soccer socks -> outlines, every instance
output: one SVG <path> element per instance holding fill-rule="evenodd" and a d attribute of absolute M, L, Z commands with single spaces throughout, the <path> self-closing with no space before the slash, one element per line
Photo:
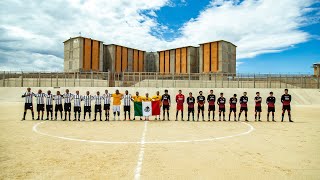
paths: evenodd
<path fill-rule="evenodd" d="M 165 111 L 163 111 L 163 120 L 165 120 Z"/>
<path fill-rule="evenodd" d="M 221 121 L 221 112 L 219 112 L 219 121 Z"/>
<path fill-rule="evenodd" d="M 176 111 L 176 122 L 178 118 L 178 111 Z"/>
<path fill-rule="evenodd" d="M 26 116 L 26 112 L 24 112 L 23 118 L 24 120 Z"/>
<path fill-rule="evenodd" d="M 241 111 L 238 116 L 238 121 L 240 121 L 241 113 Z"/>
<path fill-rule="evenodd" d="M 225 112 L 223 112 L 223 121 L 225 121 Z"/>
<path fill-rule="evenodd" d="M 169 111 L 167 111 L 168 122 L 169 120 L 170 122 L 169 115 Z"/>
<path fill-rule="evenodd" d="M 181 120 L 183 120 L 183 111 L 181 111 Z"/>

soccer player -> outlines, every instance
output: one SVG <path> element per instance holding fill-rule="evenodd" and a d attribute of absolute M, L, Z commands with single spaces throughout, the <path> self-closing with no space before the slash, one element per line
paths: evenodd
<path fill-rule="evenodd" d="M 80 121 L 81 106 L 81 102 L 83 98 L 80 94 L 79 96 L 79 92 L 77 89 L 76 94 L 72 95 L 72 99 L 74 100 L 74 120 L 72 121 L 76 121 L 77 119 L 77 112 L 78 114 L 78 121 Z"/>
<path fill-rule="evenodd" d="M 105 121 L 109 121 L 109 117 L 110 105 L 111 94 L 107 92 L 109 91 L 107 90 L 105 90 L 105 94 L 103 95 L 104 99 L 104 108 L 106 119 Z"/>
<path fill-rule="evenodd" d="M 213 115 L 213 119 L 211 120 L 215 121 L 215 103 L 216 97 L 213 93 L 213 90 L 210 90 L 210 94 L 207 96 L 207 100 L 209 105 L 208 110 L 208 121 L 210 121 L 210 113 L 212 110 Z"/>
<path fill-rule="evenodd" d="M 31 93 L 31 89 L 29 86 L 27 89 L 27 93 L 26 91 L 22 96 L 22 98 L 26 98 L 25 99 L 24 114 L 22 120 L 22 121 L 25 120 L 26 114 L 28 109 L 30 109 L 32 113 L 32 120 L 34 120 L 33 102 L 33 96 L 35 96 L 35 95 L 32 91 Z"/>
<path fill-rule="evenodd" d="M 289 122 L 293 122 L 291 118 L 291 108 L 290 104 L 292 99 L 291 100 L 291 96 L 292 95 L 288 94 L 288 89 L 285 89 L 285 95 L 284 93 L 281 97 L 281 101 L 283 105 L 282 112 L 282 118 L 281 122 L 283 122 L 284 118 L 285 111 L 287 111 L 288 112 Z"/>
<path fill-rule="evenodd" d="M 245 111 L 245 121 L 249 121 L 247 119 L 247 113 L 248 109 L 247 104 L 248 101 L 247 92 L 244 92 L 242 97 L 241 95 L 239 102 L 240 102 L 240 110 L 238 118 L 238 121 L 240 121 L 240 119 L 242 111 Z"/>
<path fill-rule="evenodd" d="M 143 97 L 142 101 L 145 102 L 149 102 L 153 99 L 150 98 L 148 93 L 146 93 L 145 97 Z M 149 121 L 149 117 L 147 116 L 146 115 L 145 120 Z"/>
<path fill-rule="evenodd" d="M 62 116 L 63 116 L 62 113 L 63 109 L 62 104 L 63 95 L 60 94 L 60 91 L 57 91 L 55 97 L 54 95 L 55 105 L 55 120 L 57 120 L 57 112 L 60 111 L 61 119 L 62 120 Z M 64 121 L 66 121 L 66 119 L 63 120 Z"/>
<path fill-rule="evenodd" d="M 204 110 L 205 98 L 202 94 L 204 93 L 201 91 L 199 92 L 199 96 L 197 96 L 198 109 L 197 120 L 198 122 L 199 120 L 200 110 L 202 113 L 202 121 L 206 121 L 204 119 Z"/>
<path fill-rule="evenodd" d="M 181 120 L 184 121 L 183 118 L 183 105 L 185 101 L 185 96 L 183 95 L 181 90 L 179 90 L 179 92 L 176 96 L 177 109 L 176 112 L 176 120 L 174 121 L 178 121 L 178 112 L 181 111 Z"/>
<path fill-rule="evenodd" d="M 45 94 L 46 100 L 46 108 L 47 116 L 46 120 L 49 120 L 49 112 L 51 116 L 51 120 L 53 120 L 53 95 L 52 95 L 50 90 L 48 90 L 46 96 Z"/>
<path fill-rule="evenodd" d="M 260 93 L 258 92 L 256 92 L 256 97 L 254 98 L 255 102 L 255 121 L 257 121 L 257 114 L 258 116 L 258 121 L 262 121 L 260 119 L 262 110 L 261 106 L 262 98 L 260 97 Z"/>
<path fill-rule="evenodd" d="M 270 92 L 270 96 L 266 99 L 266 102 L 268 106 L 268 108 L 267 121 L 269 121 L 269 113 L 272 112 L 272 121 L 275 122 L 274 118 L 275 106 L 276 99 L 273 95 L 273 92 Z"/>
<path fill-rule="evenodd" d="M 233 111 L 234 115 L 234 121 L 236 121 L 236 111 L 237 97 L 236 99 L 237 95 L 238 94 L 234 94 L 233 97 L 231 97 L 229 101 L 230 106 L 229 117 L 229 122 L 230 120 L 231 114 Z"/>
<path fill-rule="evenodd" d="M 192 95 L 192 92 L 189 92 L 189 97 L 187 98 L 188 110 L 188 117 L 187 121 L 189 121 L 190 115 L 191 112 L 192 114 L 192 118 L 194 122 L 194 109 L 195 99 Z"/>
<path fill-rule="evenodd" d="M 142 102 L 143 98 L 144 97 L 140 96 L 138 91 L 137 91 L 135 96 L 132 96 L 132 101 L 135 102 Z M 135 115 L 133 119 L 134 121 L 135 119 Z M 141 116 L 140 119 L 141 120 L 142 120 Z"/>
<path fill-rule="evenodd" d="M 123 95 L 124 110 L 124 122 L 126 119 L 126 115 L 128 112 L 128 120 L 132 120 L 130 118 L 130 108 L 131 110 L 130 106 L 130 102 L 132 98 L 130 94 L 129 95 L 128 90 L 126 90 L 124 96 Z"/>
<path fill-rule="evenodd" d="M 40 89 L 39 89 L 37 94 L 35 94 L 35 95 L 37 102 L 37 106 L 38 118 L 35 120 L 40 120 L 39 115 L 40 117 L 40 111 L 41 113 L 41 120 L 43 120 L 44 108 L 44 100 L 45 94 L 41 92 L 43 91 Z"/>
<path fill-rule="evenodd" d="M 86 95 L 82 97 L 82 98 L 84 102 L 84 117 L 83 121 L 85 121 L 87 111 L 89 115 L 89 119 L 91 119 L 91 110 L 92 112 L 91 107 L 91 102 L 94 98 L 95 97 L 91 96 L 89 91 L 86 91 Z"/>
<path fill-rule="evenodd" d="M 65 117 L 64 119 L 66 122 L 67 116 L 68 113 L 69 121 L 71 121 L 71 100 L 73 96 L 70 92 L 69 94 L 69 89 L 66 89 L 65 93 L 63 94 L 64 102 Z"/>
<path fill-rule="evenodd" d="M 152 97 L 152 100 L 155 101 L 160 101 L 160 104 L 159 105 L 161 109 L 161 98 L 160 93 L 161 92 L 157 91 L 155 96 Z M 155 120 L 159 120 L 158 119 L 160 120 L 160 115 L 159 115 L 157 116 L 156 116 Z"/>
<path fill-rule="evenodd" d="M 98 90 L 95 96 L 94 95 L 95 103 L 95 113 L 94 120 L 92 121 L 96 121 L 96 117 L 98 112 L 100 116 L 100 121 L 102 121 L 102 114 L 101 101 L 105 100 L 104 99 L 104 97 L 100 95 L 100 93 Z"/>
<path fill-rule="evenodd" d="M 119 93 L 119 90 L 117 89 L 114 94 L 111 95 L 113 99 L 113 106 L 114 122 L 115 120 L 116 113 L 117 113 L 119 122 L 120 120 L 120 110 L 121 100 L 123 96 L 123 94 Z"/>
<path fill-rule="evenodd" d="M 165 121 L 165 112 L 167 112 L 167 117 L 169 122 L 170 120 L 169 116 L 169 112 L 171 101 L 169 93 L 168 95 L 168 90 L 163 91 L 166 93 L 162 95 L 161 100 L 163 107 L 163 121 Z"/>
<path fill-rule="evenodd" d="M 223 121 L 227 121 L 225 119 L 225 106 L 226 100 L 224 96 L 223 98 L 223 93 L 220 93 L 220 97 L 217 99 L 217 103 L 219 106 L 219 121 L 221 121 L 221 111 L 223 114 Z"/>

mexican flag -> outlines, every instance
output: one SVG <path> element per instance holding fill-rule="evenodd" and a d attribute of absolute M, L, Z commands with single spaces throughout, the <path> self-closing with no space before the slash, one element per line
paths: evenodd
<path fill-rule="evenodd" d="M 160 101 L 147 101 L 145 102 L 134 102 L 134 115 L 137 116 L 151 116 L 160 115 Z"/>

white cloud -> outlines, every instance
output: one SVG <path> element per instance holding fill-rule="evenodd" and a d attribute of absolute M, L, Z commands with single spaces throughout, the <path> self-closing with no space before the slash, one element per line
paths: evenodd
<path fill-rule="evenodd" d="M 50 0 L 46 1 L 36 0 L 26 2 L 22 0 L 1 0 L 0 5 L 0 70 L 62 70 L 63 56 L 63 46 L 62 42 L 70 37 L 77 36 L 79 32 L 84 36 L 103 41 L 107 44 L 114 43 L 151 51 L 190 45 L 196 45 L 203 42 L 223 39 L 232 42 L 238 46 L 238 59 L 256 56 L 260 54 L 278 52 L 286 49 L 296 44 L 307 41 L 311 36 L 307 33 L 298 29 L 308 21 L 304 14 L 314 10 L 307 7 L 312 4 L 312 0 L 282 0 L 276 2 L 272 0 L 246 0 L 239 4 L 238 0 L 214 0 L 200 14 L 184 24 L 179 30 L 181 36 L 169 42 L 165 41 L 154 34 L 162 35 L 165 31 L 173 31 L 167 27 L 158 23 L 156 11 L 165 6 L 172 6 L 176 3 L 169 0 L 82 0 Z M 184 0 L 181 0 L 177 3 L 188 3 Z"/>

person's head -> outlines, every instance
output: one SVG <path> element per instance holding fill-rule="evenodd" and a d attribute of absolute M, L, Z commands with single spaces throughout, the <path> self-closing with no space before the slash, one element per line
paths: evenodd
<path fill-rule="evenodd" d="M 160 93 L 161 92 L 157 91 L 156 94 L 159 95 Z"/>
<path fill-rule="evenodd" d="M 60 91 L 57 91 L 56 94 L 59 95 L 60 95 Z"/>
<path fill-rule="evenodd" d="M 97 91 L 97 95 L 100 95 L 100 93 L 101 92 Z"/>
<path fill-rule="evenodd" d="M 192 97 L 192 92 L 189 92 L 189 96 Z"/>
<path fill-rule="evenodd" d="M 78 91 L 77 89 L 76 94 L 79 95 L 79 90 Z"/>
<path fill-rule="evenodd" d="M 117 94 L 119 94 L 119 90 L 118 89 L 114 92 Z"/>
<path fill-rule="evenodd" d="M 179 92 L 180 95 L 182 92 L 182 90 L 177 91 Z"/>
<path fill-rule="evenodd" d="M 48 89 L 47 94 L 50 95 L 51 93 L 50 89 L 49 91 Z"/>
<path fill-rule="evenodd" d="M 164 91 L 166 95 L 167 93 L 168 95 L 168 90 L 167 89 Z"/>
<path fill-rule="evenodd" d="M 149 95 L 150 94 L 146 93 L 146 97 L 149 97 Z"/>
<path fill-rule="evenodd" d="M 128 95 L 128 90 L 127 91 L 126 89 L 125 94 Z"/>
<path fill-rule="evenodd" d="M 139 92 L 137 90 L 136 92 L 136 96 L 139 96 Z"/>
<path fill-rule="evenodd" d="M 244 92 L 243 95 L 246 96 L 247 94 L 247 92 Z"/>
<path fill-rule="evenodd" d="M 256 95 L 259 96 L 260 96 L 260 92 L 256 92 Z"/>
<path fill-rule="evenodd" d="M 223 93 L 220 93 L 220 96 L 223 97 Z"/>
<path fill-rule="evenodd" d="M 233 97 L 236 98 L 237 96 L 237 94 L 234 94 Z"/>
<path fill-rule="evenodd" d="M 109 93 L 108 92 L 108 90 L 105 90 L 105 94 Z"/>
<path fill-rule="evenodd" d="M 67 90 L 64 92 L 69 93 L 69 89 L 65 89 Z"/>
<path fill-rule="evenodd" d="M 199 91 L 199 94 L 202 95 L 204 93 L 201 91 Z"/>
<path fill-rule="evenodd" d="M 42 91 L 40 88 L 38 91 L 39 94 L 43 92 Z"/>
<path fill-rule="evenodd" d="M 273 96 L 273 92 L 268 93 L 271 95 L 269 96 Z"/>
<path fill-rule="evenodd" d="M 27 91 L 30 92 L 31 90 L 30 86 L 29 88 L 28 86 Z"/>
<path fill-rule="evenodd" d="M 288 89 L 286 89 L 284 90 L 285 94 L 288 94 Z"/>
<path fill-rule="evenodd" d="M 91 93 L 88 91 L 86 91 L 86 95 L 89 95 Z"/>
<path fill-rule="evenodd" d="M 210 94 L 213 94 L 213 90 L 210 90 Z"/>

